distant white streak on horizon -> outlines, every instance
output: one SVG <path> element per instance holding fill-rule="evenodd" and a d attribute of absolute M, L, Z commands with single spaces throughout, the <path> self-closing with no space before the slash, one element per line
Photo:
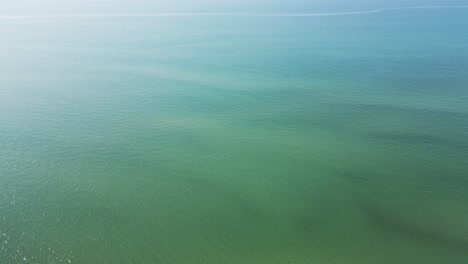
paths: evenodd
<path fill-rule="evenodd" d="M 28 14 L 6 15 L 0 15 L 0 19 L 18 19 L 41 18 L 68 18 L 91 17 L 159 17 L 182 16 L 237 16 L 260 17 L 304 17 L 327 16 L 334 16 L 353 15 L 378 13 L 395 10 L 420 9 L 461 9 L 468 8 L 468 6 L 414 6 L 410 7 L 401 7 L 385 8 L 361 11 L 345 12 L 321 13 L 305 13 L 277 14 L 255 13 L 93 13 L 70 13 L 48 14 Z"/>
<path fill-rule="evenodd" d="M 403 7 L 385 8 L 377 9 L 362 11 L 346 12 L 324 13 L 314 13 L 292 14 L 264 14 L 260 16 L 334 16 L 351 15 L 366 14 L 375 13 L 379 13 L 387 11 L 397 10 L 414 9 L 455 9 L 468 8 L 468 6 L 413 6 L 411 7 Z"/>

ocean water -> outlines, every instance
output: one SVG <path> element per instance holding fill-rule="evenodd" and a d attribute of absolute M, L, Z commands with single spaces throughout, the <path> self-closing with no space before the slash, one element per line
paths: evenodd
<path fill-rule="evenodd" d="M 428 10 L 392 10 L 385 12 L 343 16 L 291 17 L 245 15 L 124 17 L 57 17 L 0 18 L 0 239 L 0 264 L 43 263 L 124 264 L 132 263 L 193 264 L 300 263 L 322 264 L 468 264 L 468 9 L 432 9 Z"/>

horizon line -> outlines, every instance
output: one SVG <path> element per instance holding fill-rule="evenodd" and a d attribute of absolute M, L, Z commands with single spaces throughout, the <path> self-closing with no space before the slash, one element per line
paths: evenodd
<path fill-rule="evenodd" d="M 211 12 L 189 13 L 111 13 L 59 13 L 53 14 L 49 13 L 35 14 L 0 15 L 0 19 L 17 19 L 40 18 L 64 18 L 87 17 L 153 17 L 176 16 L 230 16 L 265 17 L 303 17 L 326 16 L 336 16 L 353 15 L 378 13 L 395 10 L 416 9 L 463 9 L 468 8 L 468 5 L 462 5 L 460 6 L 420 6 L 398 7 L 394 7 L 374 9 L 358 11 L 340 12 L 310 13 L 260 13 L 238 12 L 217 12 L 209 13 Z"/>

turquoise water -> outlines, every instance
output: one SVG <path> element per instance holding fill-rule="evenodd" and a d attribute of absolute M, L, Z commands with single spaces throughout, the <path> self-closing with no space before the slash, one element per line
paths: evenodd
<path fill-rule="evenodd" d="M 209 263 L 418 264 L 460 264 L 468 262 L 468 73 L 468 9 L 438 10 L 405 10 L 349 16 L 304 17 L 207 16 L 151 17 L 51 17 L 0 20 L 0 169 L 0 263 L 169 263 Z"/>

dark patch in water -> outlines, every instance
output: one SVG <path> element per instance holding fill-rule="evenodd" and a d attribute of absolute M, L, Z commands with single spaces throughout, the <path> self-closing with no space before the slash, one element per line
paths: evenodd
<path fill-rule="evenodd" d="M 392 232 L 396 232 L 412 239 L 426 243 L 449 248 L 453 250 L 464 252 L 468 249 L 468 241 L 463 240 L 451 237 L 449 235 L 438 232 L 439 231 L 426 230 L 420 227 L 414 226 L 413 224 L 405 222 L 392 216 L 376 206 L 367 202 L 361 204 L 360 207 L 363 213 L 367 216 L 371 223 L 382 229 Z"/>
<path fill-rule="evenodd" d="M 460 146 L 461 143 L 447 138 L 425 134 L 417 133 L 372 133 L 367 136 L 374 139 L 387 140 L 397 142 L 413 144 L 426 144 L 439 145 L 456 146 Z"/>
<path fill-rule="evenodd" d="M 429 116 L 438 118 L 459 119 L 463 119 L 468 120 L 468 113 L 463 113 L 445 110 L 435 109 L 428 109 L 416 108 L 408 106 L 384 105 L 380 104 L 360 103 L 351 104 L 340 104 L 340 106 L 344 106 L 348 110 L 353 111 L 358 111 L 360 110 L 368 112 L 381 113 L 388 113 L 401 114 L 408 115 L 408 114 L 420 116 Z"/>

